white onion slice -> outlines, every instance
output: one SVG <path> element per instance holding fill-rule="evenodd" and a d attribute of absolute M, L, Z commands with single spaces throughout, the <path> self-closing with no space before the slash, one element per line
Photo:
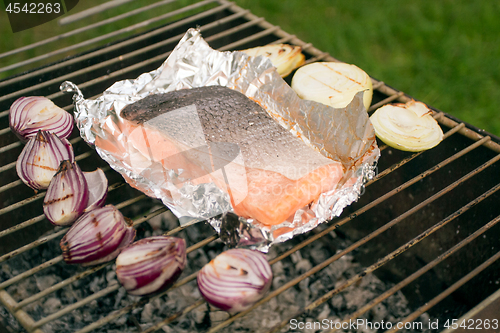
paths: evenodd
<path fill-rule="evenodd" d="M 9 114 L 9 124 L 12 131 L 18 136 L 21 141 L 25 142 L 30 138 L 35 136 L 39 130 L 47 131 L 57 135 L 61 138 L 68 138 L 72 131 L 74 124 L 73 116 L 61 108 L 57 106 L 50 100 L 44 97 L 36 96 L 22 97 L 16 100 L 11 106 Z"/>
<path fill-rule="evenodd" d="M 434 147 L 442 141 L 443 137 L 443 133 L 441 128 L 437 122 L 432 116 L 432 111 L 423 103 L 412 100 L 405 104 L 396 104 L 386 105 L 376 110 L 370 119 L 374 127 L 375 132 L 378 138 L 391 147 L 401 150 L 415 152 L 429 149 Z"/>
<path fill-rule="evenodd" d="M 240 50 L 250 56 L 256 57 L 262 55 L 269 58 L 274 66 L 276 67 L 279 74 L 283 77 L 285 77 L 291 73 L 291 71 L 300 66 L 305 62 L 305 56 L 301 52 L 302 50 L 300 46 L 294 46 L 287 44 L 271 44 L 269 45 L 263 46 L 242 50 Z"/>
<path fill-rule="evenodd" d="M 230 313 L 234 313 L 243 311 L 251 306 L 265 295 L 269 289 L 272 282 L 272 270 L 264 254 L 258 251 L 243 249 L 232 249 L 222 253 L 201 269 L 198 274 L 197 279 L 199 289 L 204 298 L 211 304 L 221 309 Z"/>
<path fill-rule="evenodd" d="M 336 62 L 317 62 L 303 66 L 297 70 L 292 79 L 291 87 L 297 94 L 300 98 L 319 102 L 337 108 L 342 108 L 347 106 L 353 99 L 357 92 L 364 90 L 363 103 L 367 111 L 370 106 L 373 93 L 372 82 L 369 76 L 362 70 L 354 65 Z"/>
<path fill-rule="evenodd" d="M 95 171 L 83 173 L 87 183 L 88 187 L 88 193 L 89 195 L 88 200 L 88 204 L 84 211 L 87 212 L 92 210 L 103 206 L 108 192 L 108 181 L 103 170 L 98 167 Z"/>

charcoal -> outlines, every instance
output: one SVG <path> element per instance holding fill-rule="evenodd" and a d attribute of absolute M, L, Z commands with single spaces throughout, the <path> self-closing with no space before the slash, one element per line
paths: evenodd
<path fill-rule="evenodd" d="M 46 275 L 42 276 L 39 276 L 35 277 L 36 283 L 39 290 L 42 291 L 57 283 L 58 281 L 59 283 L 61 279 L 56 276 L 52 275 Z"/>
<path fill-rule="evenodd" d="M 335 295 L 335 296 L 331 298 L 330 303 L 333 307 L 335 310 L 336 308 L 338 312 L 345 310 L 346 305 L 346 301 L 343 295 L 339 294 L 340 295 Z"/>
<path fill-rule="evenodd" d="M 44 303 L 44 311 L 49 314 L 55 312 L 60 309 L 62 304 L 60 299 L 52 297 L 50 298 L 48 298 Z"/>
<path fill-rule="evenodd" d="M 212 323 L 216 323 L 216 324 L 225 320 L 229 318 L 229 314 L 227 312 L 223 311 L 216 311 L 218 310 L 210 312 L 210 319 Z"/>
<path fill-rule="evenodd" d="M 198 324 L 198 325 L 203 323 L 207 314 L 207 312 L 208 308 L 207 308 L 206 304 L 202 304 L 204 305 L 198 307 L 191 312 L 191 315 L 196 324 Z"/>
<path fill-rule="evenodd" d="M 145 305 L 142 312 L 141 313 L 141 321 L 144 322 L 151 322 L 153 319 L 154 306 L 150 303 L 149 303 Z"/>
<path fill-rule="evenodd" d="M 322 309 L 322 310 L 318 315 L 317 320 L 320 321 L 321 321 L 328 318 L 330 316 L 331 310 L 328 304 L 325 304 Z"/>

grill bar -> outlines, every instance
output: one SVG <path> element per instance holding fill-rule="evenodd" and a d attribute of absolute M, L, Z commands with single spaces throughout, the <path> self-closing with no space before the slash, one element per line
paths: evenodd
<path fill-rule="evenodd" d="M 230 50 L 240 48 L 263 39 L 268 43 L 287 42 L 301 46 L 309 56 L 307 63 L 321 60 L 336 61 L 330 54 L 315 49 L 310 43 L 306 43 L 247 11 L 225 0 L 200 2 L 190 6 L 190 10 L 214 3 L 218 6 L 116 44 L 0 83 L 0 87 L 22 81 L 25 77 L 32 77 L 64 66 L 69 63 L 76 63 L 120 48 L 135 42 L 207 17 L 216 13 L 227 16 L 200 26 L 205 33 L 221 24 L 227 24 L 245 19 L 245 23 L 235 23 L 233 27 L 206 37 L 207 42 L 219 43 L 226 39 L 230 40 L 218 50 Z M 365 212 L 379 205 L 453 162 L 458 163 L 461 158 L 483 146 L 500 154 L 500 145 L 489 136 L 485 136 L 452 119 L 437 109 L 434 116 L 442 126 L 450 128 L 444 136 L 448 139 L 455 133 L 476 141 L 448 158 L 389 191 L 345 217 L 337 220 L 320 232 L 307 238 L 290 249 L 270 260 L 270 264 L 275 264 L 359 216 Z M 0 284 L 0 300 L 27 330 L 41 332 L 40 327 L 85 305 L 96 299 L 117 291 L 120 287 L 116 283 L 35 322 L 22 308 L 108 266 L 108 264 L 86 270 L 56 284 L 48 289 L 17 302 L 3 289 L 52 265 L 50 260 Z M 353 251 L 412 214 L 444 195 L 448 194 L 451 190 L 498 161 L 499 155 L 420 203 L 339 253 L 300 276 L 293 279 L 271 293 L 249 310 L 230 318 L 219 325 L 211 328 L 210 332 L 221 329 L 301 281 L 319 271 L 345 254 Z M 498 184 L 457 211 L 378 261 L 340 287 L 331 291 L 298 312 L 312 310 L 327 299 L 362 278 L 366 274 L 372 272 L 422 240 L 494 193 L 498 188 Z M 0 98 L 0 102 L 25 94 L 57 85 L 63 80 L 70 79 L 98 70 L 178 41 L 184 34 L 166 38 L 160 43 L 150 45 L 71 73 L 22 89 Z M 169 55 L 169 51 L 113 72 L 79 83 L 81 89 L 93 88 L 111 81 L 123 75 L 132 73 L 162 61 Z M 410 97 L 387 86 L 384 82 L 373 79 L 374 90 L 385 96 L 369 108 L 370 112 L 382 105 L 394 101 L 408 102 Z M 142 298 L 138 301 L 110 314 L 77 332 L 88 332 L 101 327 L 123 315 L 145 305 L 155 298 Z M 0 263 L 63 235 L 63 229 L 0 257 Z M 386 168 L 365 186 L 369 186 L 426 153 L 417 153 L 407 156 Z M 178 319 L 204 303 L 203 299 L 199 300 L 145 330 L 150 333 Z M 43 215 L 26 220 L 20 224 L 0 232 L 0 238 L 43 220 Z M 368 310 L 402 288 L 403 284 L 398 284 L 399 289 L 390 289 L 352 315 Z M 42 197 L 42 193 L 31 197 L 0 210 L 0 215 L 8 213 Z M 163 207 L 134 220 L 134 226 L 138 226 L 149 219 L 168 210 Z M 155 297 L 160 297 L 170 291 L 194 280 L 196 272 L 178 281 L 171 289 Z M 189 247 L 189 253 L 216 240 L 218 236 L 214 235 Z M 120 208 L 130 206 L 146 198 L 141 195 L 117 203 Z M 17 141 L 0 147 L 0 153 L 6 153 L 21 146 Z M 0 187 L 0 194 L 21 184 L 18 179 Z M 426 265 L 427 270 L 403 280 L 407 285 L 432 268 Z M 459 287 L 449 289 L 437 296 L 432 306 Z M 15 161 L 0 167 L 0 172 L 13 169 Z M 466 245 L 463 239 L 448 256 L 442 257 L 440 262 L 462 247 Z M 245 36 L 245 30 L 257 27 L 262 30 Z M 166 233 L 174 234 L 188 227 L 177 227 Z M 47 96 L 52 99 L 61 97 L 63 93 L 57 92 Z M 6 128 L 0 130 L 0 135 L 8 135 L 10 131 Z M 0 113 L 0 117 L 8 116 L 8 110 Z M 466 275 L 476 274 L 480 272 L 475 270 Z M 178 12 L 188 13 L 185 7 Z M 381 146 L 381 150 L 387 150 L 388 146 Z M 235 40 L 234 35 L 244 35 Z M 51 259 L 60 262 L 58 257 Z M 479 266 L 485 268 L 486 262 Z M 71 105 L 64 108 L 70 110 Z"/>
<path fill-rule="evenodd" d="M 132 38 L 100 50 L 94 51 L 89 53 L 69 60 L 62 63 L 54 64 L 54 65 L 31 72 L 22 77 L 17 77 L 1 82 L 0 83 L 0 87 L 5 86 L 9 84 L 16 83 L 22 79 L 28 78 L 62 68 L 68 65 L 72 65 L 91 58 L 105 54 L 111 51 L 114 51 L 142 40 L 159 34 L 170 29 L 172 25 L 167 26 L 153 31 L 144 35 Z M 79 75 L 95 69 L 104 68 L 120 60 L 120 56 L 102 63 L 90 66 L 80 71 L 77 71 L 70 74 L 72 76 L 63 76 L 58 79 L 51 80 L 50 82 L 60 82 L 76 75 Z M 30 87 L 6 96 L 0 97 L 0 101 L 31 91 L 31 87 Z M 185 7 L 183 9 L 190 10 L 195 9 L 206 4 L 212 3 L 214 0 L 208 0 Z M 46 86 L 43 83 L 35 86 L 37 88 Z M 186 20 L 182 20 L 182 22 L 190 22 Z M 176 14 L 180 14 L 182 12 L 176 12 Z M 138 52 L 142 52 L 139 49 Z"/>
<path fill-rule="evenodd" d="M 21 143 L 20 142 L 17 142 L 13 143 L 9 145 L 5 146 L 1 148 L 0 149 L 0 153 L 3 153 L 7 151 L 21 146 Z"/>
<path fill-rule="evenodd" d="M 368 311 L 376 305 L 411 283 L 434 267 L 439 263 L 445 260 L 447 256 L 436 258 L 440 260 L 434 263 L 430 263 L 425 266 L 382 294 L 365 305 L 355 312 L 351 314 L 348 318 L 343 318 L 343 323 L 357 318 Z M 500 184 L 494 187 L 462 208 L 441 221 L 399 248 L 397 251 L 405 251 L 404 247 L 411 245 L 411 246 L 438 230 L 452 221 L 500 189 Z M 455 252 L 451 250 L 450 255 Z"/>
<path fill-rule="evenodd" d="M 24 200 L 11 205 L 4 208 L 0 209 L 0 215 L 2 215 L 13 210 L 21 207 L 37 200 L 41 199 L 45 196 L 45 192 L 42 192 Z"/>
<path fill-rule="evenodd" d="M 62 260 L 62 256 L 53 259 L 18 275 L 0 284 L 0 290 L 24 278 L 32 275 Z M 38 246 L 61 235 L 65 233 L 69 228 L 65 228 L 51 235 L 37 240 L 18 249 L 7 254 L 5 260 Z M 138 196 L 127 200 L 115 205 L 116 209 L 121 209 L 129 205 L 131 205 L 145 198 L 145 195 L 140 195 Z"/>
<path fill-rule="evenodd" d="M 219 50 L 227 50 L 238 46 L 251 40 L 253 40 L 272 33 L 279 35 L 284 34 L 283 38 L 289 38 L 293 37 L 291 41 L 296 44 L 305 46 L 308 52 L 315 54 L 320 54 L 313 60 L 339 61 L 323 52 L 311 47 L 307 44 L 284 32 L 277 27 L 271 25 L 265 21 L 261 22 L 261 18 L 258 17 L 241 8 L 237 7 L 244 17 L 259 21 L 261 26 L 270 26 L 270 28 L 262 34 L 257 34 L 249 40 L 242 39 L 235 43 L 230 44 L 225 47 L 219 48 Z M 399 100 L 403 102 L 410 100 L 404 93 L 396 91 L 393 89 L 388 87 L 384 84 L 378 84 L 377 80 L 371 79 L 374 81 L 374 85 L 382 92 L 389 93 L 389 97 L 382 102 L 387 103 L 395 100 Z M 479 134 L 466 128 L 464 128 L 460 133 L 472 139 L 477 140 L 483 137 Z M 164 59 L 171 53 L 169 52 L 166 53 L 154 58 L 154 61 L 147 61 L 140 63 L 144 65 Z M 500 145 L 492 141 L 487 143 L 488 148 L 500 153 Z M 453 120 L 443 117 L 443 120 L 439 119 L 445 126 L 452 127 L 457 124 Z M 129 71 L 135 70 L 136 68 L 142 66 L 132 66 L 113 73 L 117 76 Z M 92 83 L 90 84 L 82 84 L 80 88 L 85 88 L 93 84 L 99 83 L 102 80 L 93 80 L 86 83 Z M 47 97 L 52 99 L 60 96 L 63 94 L 59 92 Z M 231 3 L 224 1 L 220 1 L 225 4 L 222 9 L 230 7 Z M 183 35 L 179 35 L 175 37 L 178 42 Z M 8 110 L 1 113 L 4 115 L 8 115 Z M 107 78 L 112 77 L 112 75 L 108 75 Z M 373 111 L 373 106 L 369 109 Z M 232 9 L 235 9 L 233 4 Z M 220 9 L 219 7 L 214 9 Z M 201 29 L 203 32 L 203 27 Z"/>
<path fill-rule="evenodd" d="M 403 92 L 399 92 L 395 94 L 394 94 L 377 103 L 372 105 L 368 110 L 368 112 L 370 112 L 374 111 L 380 107 L 391 102 L 396 100 L 402 97 L 404 94 Z"/>
<path fill-rule="evenodd" d="M 105 3 L 82 11 L 76 14 L 68 16 L 62 18 L 57 22 L 61 25 L 64 25 L 78 21 L 85 18 L 99 13 L 108 9 L 114 8 L 129 2 L 133 0 L 111 0 Z M 129 14 L 133 12 L 131 11 Z"/>
<path fill-rule="evenodd" d="M 45 219 L 45 215 L 40 215 L 36 217 L 20 223 L 8 229 L 4 230 L 0 233 L 0 238 L 4 236 L 12 233 L 16 231 L 32 225 L 41 221 Z M 0 257 L 0 262 L 4 261 L 3 257 L 4 256 Z"/>
<path fill-rule="evenodd" d="M 399 162 L 386 169 L 381 172 L 373 179 L 368 181 L 365 185 L 365 187 L 382 178 L 406 164 L 422 154 L 424 152 L 419 152 L 411 155 L 403 159 Z M 444 134 L 443 140 L 454 134 L 466 125 L 462 123 L 454 127 Z M 485 137 L 478 141 L 475 145 L 471 146 L 470 150 L 489 141 L 490 139 L 489 137 Z M 388 146 L 383 146 L 386 147 Z"/>
<path fill-rule="evenodd" d="M 52 286 L 30 297 L 23 300 L 23 301 L 19 302 L 13 307 L 13 311 L 16 311 L 27 305 L 28 305 L 56 291 L 65 287 L 70 284 L 87 276 L 99 270 L 100 270 L 109 265 L 109 263 L 107 263 L 99 266 L 93 267 L 79 274 L 75 275 Z"/>
<path fill-rule="evenodd" d="M 122 75 L 161 61 L 166 59 L 170 55 L 171 51 L 169 51 L 149 59 L 108 74 L 104 76 L 88 81 L 79 85 L 81 90 Z M 182 21 L 177 22 L 168 27 L 172 28 L 183 25 L 189 22 L 223 10 L 229 7 L 229 5 L 218 7 L 194 16 Z M 159 43 L 155 44 L 156 46 L 177 42 L 182 38 L 183 34 L 180 34 L 176 36 Z M 218 25 L 221 22 L 217 21 L 199 28 L 201 31 Z M 48 99 L 54 99 L 63 96 L 64 92 L 59 92 L 46 96 Z M 114 63 L 118 61 L 122 61 L 125 57 L 121 56 L 108 64 Z M 0 116 L 8 116 L 8 109 L 0 114 Z M 13 94 L 17 94 L 17 92 L 12 94 L 4 96 L 4 99 L 11 98 Z M 237 18 L 244 15 L 236 14 L 231 18 Z M 80 74 L 86 73 L 88 70 L 83 70 Z M 256 25 L 260 19 L 257 19 L 255 23 Z M 61 78 L 57 79 L 60 83 Z M 270 31 L 269 34 L 273 32 L 274 31 Z M 150 48 L 144 48 L 147 50 Z M 133 56 L 136 56 L 134 52 Z M 101 66 L 97 67 L 101 69 Z M 26 94 L 26 91 L 22 92 Z M 2 101 L 1 97 L 0 101 Z"/>
<path fill-rule="evenodd" d="M 3 135 L 9 133 L 11 131 L 10 128 L 5 128 L 0 130 L 0 135 Z"/>
<path fill-rule="evenodd" d="M 318 239 L 330 233 L 341 226 L 362 213 L 364 212 L 360 210 L 351 215 L 352 217 L 342 220 L 313 236 L 298 244 L 274 259 L 269 260 L 269 263 L 272 265 L 294 253 Z M 371 180 L 365 184 L 365 188 L 371 185 L 385 176 L 385 175 L 410 161 L 419 155 L 421 153 L 416 153 L 403 160 L 399 163 L 389 168 L 378 174 Z M 449 131 L 445 135 L 445 139 L 458 130 L 462 126 L 456 126 L 455 128 Z M 369 209 L 374 206 L 367 208 Z"/>
<path fill-rule="evenodd" d="M 22 222 L 10 228 L 4 230 L 0 232 L 0 238 L 11 233 L 32 225 L 45 219 L 45 215 L 42 214 L 34 218 L 32 218 L 24 222 Z M 108 189 L 108 193 L 126 184 L 122 182 L 120 182 L 109 186 Z M 0 257 L 0 262 L 2 262 L 2 257 Z"/>
<path fill-rule="evenodd" d="M 22 222 L 8 229 L 6 229 L 0 232 L 0 237 L 2 237 L 13 232 L 21 229 L 31 225 L 42 220 L 45 215 L 41 215 L 30 219 L 24 222 Z M 46 192 L 42 192 L 21 202 L 8 206 L 1 210 L 0 211 L 0 215 L 18 208 L 20 208 L 25 205 L 39 199 L 44 197 Z M 116 183 L 108 187 L 108 192 L 110 192 L 125 184 L 123 183 Z M 13 183 L 6 185 L 12 187 L 13 187 Z"/>
<path fill-rule="evenodd" d="M 23 145 L 19 142 L 14 143 L 6 146 L 2 147 L 4 149 L 0 153 L 4 153 L 12 149 L 22 146 Z M 12 162 L 4 166 L 0 169 L 0 172 L 6 171 L 16 166 L 16 162 Z M 90 153 L 91 152 L 87 152 L 85 153 L 75 157 L 75 160 L 80 160 L 87 157 Z M 71 144 L 74 145 L 82 140 L 80 137 L 78 137 L 71 140 L 70 141 Z"/>
<path fill-rule="evenodd" d="M 111 263 L 108 263 L 103 265 L 91 268 L 79 274 L 65 280 L 26 299 L 18 303 L 13 309 L 16 310 L 33 302 L 68 285 L 75 281 L 83 278 L 105 267 Z M 138 225 L 143 222 L 148 220 L 166 211 L 167 210 L 164 206 L 146 215 L 145 216 L 134 221 L 134 226 Z M 56 238 L 66 232 L 68 228 L 66 228 L 50 239 Z"/>
<path fill-rule="evenodd" d="M 278 31 L 280 27 L 271 27 L 261 32 L 248 37 L 242 39 L 236 42 L 231 43 L 225 46 L 218 49 L 218 50 L 222 51 L 226 51 L 232 49 L 236 49 L 240 47 L 240 46 L 259 39 L 270 35 Z"/>
<path fill-rule="evenodd" d="M 17 68 L 42 60 L 49 58 L 56 55 L 77 49 L 97 43 L 120 35 L 125 33 L 132 32 L 137 29 L 145 27 L 151 24 L 171 17 L 179 13 L 177 11 L 173 11 L 155 18 L 147 20 L 125 28 L 82 42 L 54 51 L 32 58 L 28 60 L 22 61 L 6 67 L 0 68 L 0 72 L 4 72 L 13 69 Z"/>
<path fill-rule="evenodd" d="M 221 11 L 230 6 L 226 5 L 214 8 L 191 17 L 189 17 L 167 26 L 117 44 L 103 50 L 99 50 L 76 58 L 69 61 L 54 65 L 41 70 L 45 72 L 61 68 L 69 64 L 76 63 L 126 46 L 162 33 L 163 32 Z M 96 69 L 105 68 L 134 56 L 141 54 L 172 42 L 173 41 L 169 40 L 153 44 L 130 53 L 116 57 L 107 61 L 90 66 L 78 71 L 56 78 L 45 83 L 41 83 L 31 87 L 0 97 L 0 101 L 6 100 L 29 92 L 64 80 L 68 80 L 76 76 L 81 75 Z M 214 2 L 214 0 L 206 0 L 167 14 L 166 18 L 185 13 L 187 11 L 199 8 Z M 15 82 L 16 78 L 5 82 L 0 82 L 0 86 Z M 181 36 L 180 37 L 174 41 L 180 40 Z M 31 74 L 40 74 L 37 72 Z"/>
<path fill-rule="evenodd" d="M 51 321 L 56 319 L 77 309 L 89 303 L 94 300 L 98 299 L 110 293 L 114 292 L 120 288 L 120 283 L 115 283 L 102 290 L 101 290 L 86 298 L 82 300 L 67 306 L 61 310 L 50 315 L 36 322 L 32 325 L 31 329 L 38 328 L 46 324 Z"/>
<path fill-rule="evenodd" d="M 402 323 L 410 322 L 414 320 L 429 309 L 437 304 L 445 298 L 450 295 L 472 279 L 496 261 L 500 259 L 500 251 L 496 254 L 484 262 L 479 266 L 454 284 L 448 288 L 443 292 L 428 302 L 416 311 L 403 320 Z M 394 332 L 399 330 L 396 328 L 391 331 Z M 495 221 L 498 223 L 498 217 Z"/>
<path fill-rule="evenodd" d="M 17 186 L 22 184 L 22 180 L 18 180 L 5 185 L 4 185 L 0 187 L 0 193 L 11 189 Z M 93 154 L 89 151 L 87 152 L 79 155 L 75 157 L 75 161 L 79 161 L 89 157 Z M 0 174 L 3 171 L 9 170 L 15 167 L 16 166 L 16 162 L 12 162 L 5 166 L 4 170 L 0 170 Z M 5 212 L 1 212 L 0 215 L 4 213 Z M 16 207 L 12 208 L 15 209 Z"/>
<path fill-rule="evenodd" d="M 153 4 L 149 6 L 142 7 L 138 9 L 99 22 L 56 36 L 22 47 L 6 52 L 0 54 L 0 58 L 2 58 L 22 52 L 33 49 L 37 47 L 51 43 L 51 42 L 60 41 L 65 38 L 76 35 L 82 32 L 90 30 L 107 24 L 112 23 L 145 11 L 156 8 L 160 6 L 174 2 L 176 0 L 164 0 Z"/>
<path fill-rule="evenodd" d="M 63 260 L 62 255 L 59 256 L 54 258 L 48 261 L 47 261 L 40 265 L 22 273 L 17 275 L 14 277 L 0 284 L 0 290 L 5 288 L 21 280 L 41 271 L 62 261 Z"/>
<path fill-rule="evenodd" d="M 179 287 L 195 279 L 197 274 L 196 272 L 177 282 L 167 291 L 161 293 L 149 299 L 147 298 L 143 298 L 137 302 L 130 305 L 118 311 L 113 312 L 107 316 L 95 322 L 74 333 L 85 333 L 90 332 L 95 329 L 102 326 L 139 307 L 145 305 L 148 301 L 153 300 L 157 298 L 162 296 L 167 293 L 171 290 Z M 173 320 L 178 317 L 177 315 Z"/>
<path fill-rule="evenodd" d="M 90 268 L 86 271 L 67 279 L 55 285 L 50 288 L 44 290 L 39 293 L 32 296 L 20 302 L 16 305 L 15 309 L 20 308 L 29 304 L 41 298 L 62 288 L 77 280 L 81 279 L 109 265 L 109 263 L 98 267 Z M 149 219 L 154 216 L 148 216 Z"/>
<path fill-rule="evenodd" d="M 6 307 L 14 316 L 20 323 L 24 323 L 25 327 L 31 327 L 34 323 L 33 319 L 25 312 L 21 310 L 13 311 L 12 308 L 12 304 L 16 304 L 13 298 L 4 290 L 0 290 L 0 298 L 2 302 Z M 44 332 L 38 329 L 37 329 L 35 330 L 29 330 L 30 333 L 42 333 Z"/>
<path fill-rule="evenodd" d="M 39 239 L 31 243 L 21 247 L 11 252 L 0 257 L 0 262 L 3 262 L 12 258 L 20 254 L 32 249 L 60 236 L 64 234 L 69 228 L 65 228 L 48 236 Z M 8 280 L 0 284 L 0 289 L 3 289 L 8 286 L 14 282 L 7 283 L 12 280 Z"/>

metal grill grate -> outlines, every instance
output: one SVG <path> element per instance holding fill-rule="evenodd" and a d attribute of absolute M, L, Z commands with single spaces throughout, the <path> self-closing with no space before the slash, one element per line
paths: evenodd
<path fill-rule="evenodd" d="M 393 283 L 393 287 L 380 294 L 343 320 L 355 319 L 367 313 L 387 298 L 401 290 L 409 297 L 413 311 L 403 321 L 414 321 L 425 311 L 434 311 L 438 315 L 444 315 L 446 306 L 459 300 L 461 305 L 449 313 L 448 317 L 462 315 L 495 291 L 500 254 L 498 244 L 500 209 L 498 205 L 500 182 L 498 167 L 500 147 L 498 138 L 481 134 L 479 130 L 435 109 L 434 116 L 445 130 L 445 139 L 439 146 L 427 152 L 410 154 L 382 145 L 378 176 L 366 185 L 366 191 L 357 203 L 346 209 L 341 217 L 319 227 L 315 231 L 287 242 L 286 246 L 276 246 L 276 256 L 270 258 L 271 266 L 307 248 L 319 240 L 331 237 L 331 231 L 338 231 L 353 240 L 352 244 L 300 275 L 292 276 L 251 308 L 213 325 L 207 332 L 217 332 L 289 289 L 319 272 L 347 254 L 353 254 L 366 267 L 297 311 L 292 312 L 270 331 L 277 332 L 286 327 L 292 318 L 304 318 L 333 297 L 373 273 Z M 153 30 L 138 34 L 0 82 L 0 89 L 7 92 L 0 98 L 0 152 L 2 156 L 0 170 L 1 228 L 0 263 L 8 265 L 10 260 L 25 253 L 35 257 L 45 243 L 58 241 L 68 228 L 53 228 L 43 217 L 41 201 L 45 192 L 35 194 L 18 179 L 15 170 L 15 161 L 23 147 L 8 127 L 8 107 L 19 96 L 44 95 L 70 112 L 72 108 L 70 97 L 57 91 L 61 81 L 70 80 L 78 84 L 85 96 L 96 96 L 115 81 L 135 77 L 160 65 L 189 27 L 199 26 L 204 37 L 211 46 L 220 50 L 233 50 L 271 43 L 289 43 L 302 46 L 308 61 L 337 61 L 330 56 L 230 2 L 206 0 L 182 8 L 127 28 L 126 33 L 147 23 Z M 119 283 L 113 283 L 102 289 L 35 321 L 29 311 L 30 304 L 55 294 L 72 284 L 94 274 L 112 263 L 79 270 L 51 287 L 22 299 L 9 293 L 8 289 L 35 275 L 43 275 L 48 268 L 65 265 L 60 255 L 31 267 L 0 283 L 0 301 L 28 332 L 43 332 L 44 325 L 121 289 Z M 72 141 L 81 168 L 90 170 L 98 166 L 103 167 L 110 181 L 108 202 L 115 204 L 127 216 L 135 216 L 134 225 L 139 229 L 145 221 L 166 212 L 166 207 L 157 208 L 159 203 L 131 189 L 84 144 L 75 131 Z M 105 310 L 101 318 L 77 332 L 82 333 L 101 328 L 166 294 L 196 280 L 196 271 L 180 279 L 170 290 L 151 298 L 141 298 L 117 311 Z M 374 79 L 374 101 L 369 112 L 391 101 L 407 102 L 410 97 Z M 180 318 L 204 303 L 201 298 L 143 331 L 152 332 Z M 218 236 L 207 228 L 205 239 L 189 245 L 188 254 L 218 241 Z M 74 49 L 110 38 L 119 38 L 123 30 L 68 48 Z M 67 48 L 48 53 L 33 60 L 42 60 L 67 51 Z M 27 60 L 1 69 L 8 70 L 30 64 Z M 172 235 L 183 232 L 185 228 L 177 227 L 166 233 Z M 172 1 L 162 1 L 149 6 L 159 6 Z M 155 27 L 162 19 L 171 21 Z"/>

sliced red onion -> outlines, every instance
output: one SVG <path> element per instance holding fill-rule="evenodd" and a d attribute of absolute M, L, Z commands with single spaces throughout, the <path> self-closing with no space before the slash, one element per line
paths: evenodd
<path fill-rule="evenodd" d="M 57 135 L 61 138 L 68 138 L 72 131 L 74 124 L 73 116 L 61 108 L 57 106 L 50 100 L 44 97 L 36 96 L 22 97 L 16 100 L 11 106 L 9 114 L 9 124 L 12 131 L 18 136 L 21 141 L 25 142 L 30 138 L 35 136 L 39 130 L 47 131 Z"/>
<path fill-rule="evenodd" d="M 204 298 L 211 304 L 232 314 L 243 311 L 262 298 L 269 289 L 272 281 L 272 270 L 264 254 L 257 251 L 245 249 L 231 249 L 220 254 L 199 271 L 197 279 L 199 289 Z"/>
<path fill-rule="evenodd" d="M 16 163 L 16 169 L 17 173 L 23 182 L 35 190 L 46 189 L 49 185 L 52 178 L 56 173 L 61 162 L 64 160 L 74 161 L 74 156 L 73 149 L 68 140 L 64 138 L 60 139 L 57 135 L 44 131 L 38 131 L 37 135 L 31 138 L 23 149 Z"/>
<path fill-rule="evenodd" d="M 98 167 L 95 171 L 83 173 L 85 177 L 88 187 L 89 194 L 87 206 L 84 211 L 88 212 L 96 208 L 102 207 L 104 205 L 108 190 L 108 181 L 103 170 Z"/>
<path fill-rule="evenodd" d="M 135 237 L 136 232 L 132 225 L 131 221 L 125 218 L 117 208 L 112 205 L 107 205 L 84 214 L 77 220 L 62 239 L 60 245 L 63 252 L 63 258 L 66 263 L 73 264 L 81 264 L 84 266 L 94 265 L 109 261 L 117 257 L 121 250 L 132 242 Z"/>
<path fill-rule="evenodd" d="M 44 213 L 48 220 L 55 225 L 67 225 L 72 223 L 82 214 L 88 203 L 89 193 L 87 183 L 85 179 L 84 174 L 76 163 L 65 160 L 61 162 L 57 172 L 49 184 L 46 195 L 44 199 L 43 206 Z"/>
<path fill-rule="evenodd" d="M 130 295 L 147 295 L 162 291 L 169 287 L 175 282 L 182 272 L 186 263 L 186 245 L 184 240 L 180 238 L 165 236 L 156 236 L 139 240 L 123 250 L 118 256 L 116 262 L 116 270 L 117 278 Z"/>

